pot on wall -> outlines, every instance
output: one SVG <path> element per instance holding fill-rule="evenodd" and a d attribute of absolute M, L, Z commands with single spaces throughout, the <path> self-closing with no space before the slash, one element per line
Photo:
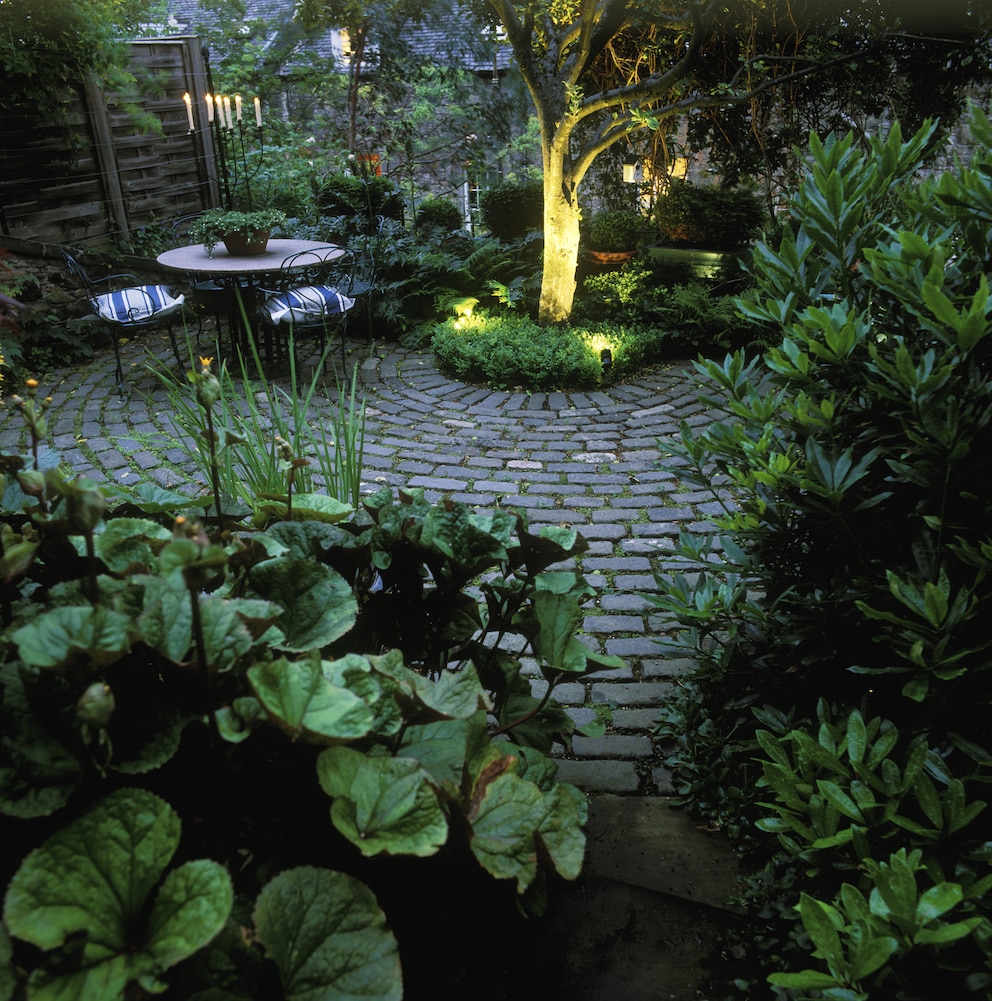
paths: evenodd
<path fill-rule="evenodd" d="M 624 262 L 633 258 L 636 252 L 635 250 L 611 251 L 603 251 L 586 248 L 585 253 L 586 259 L 592 262 L 600 264 L 619 264 Z"/>

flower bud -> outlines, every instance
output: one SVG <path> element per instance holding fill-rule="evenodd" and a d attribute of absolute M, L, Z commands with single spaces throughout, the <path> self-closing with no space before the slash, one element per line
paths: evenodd
<path fill-rule="evenodd" d="M 116 707 L 113 693 L 109 685 L 104 682 L 95 682 L 87 688 L 77 702 L 76 707 L 76 715 L 79 721 L 90 726 L 101 727 L 108 726 Z"/>
<path fill-rule="evenodd" d="M 45 491 L 45 475 L 43 471 L 39 470 L 30 469 L 18 472 L 17 477 L 18 483 L 25 494 L 32 497 L 43 498 Z"/>

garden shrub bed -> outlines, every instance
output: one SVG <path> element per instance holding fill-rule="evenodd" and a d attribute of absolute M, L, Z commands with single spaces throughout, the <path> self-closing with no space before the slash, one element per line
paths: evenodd
<path fill-rule="evenodd" d="M 538 390 L 591 388 L 609 381 L 626 379 L 651 363 L 678 356 L 671 348 L 676 342 L 674 335 L 664 330 L 599 324 L 593 327 L 543 327 L 517 314 L 475 315 L 449 320 L 434 327 L 431 345 L 439 367 L 445 372 L 464 381 L 488 385 L 498 389 L 520 388 Z M 609 350 L 609 361 L 604 365 L 604 350 Z"/>
<path fill-rule="evenodd" d="M 738 304 L 756 323 L 777 335 L 776 346 L 749 362 L 741 353 L 698 364 L 702 393 L 723 416 L 664 445 L 685 463 L 679 476 L 729 503 L 718 517 L 719 545 L 685 535 L 679 550 L 697 573 L 661 580 L 654 602 L 675 623 L 675 647 L 698 663 L 658 728 L 671 747 L 676 786 L 690 809 L 735 837 L 757 871 L 743 895 L 752 916 L 737 985 L 748 997 L 775 996 L 879 1001 L 989 996 L 992 985 L 992 816 L 985 801 L 992 772 L 992 635 L 987 628 L 992 562 L 992 325 L 986 264 L 992 257 L 992 120 L 974 108 L 970 126 L 979 148 L 971 164 L 922 180 L 917 172 L 937 133 L 930 122 L 905 141 L 897 124 L 865 152 L 847 138 L 811 139 L 810 165 L 777 245 L 757 244 L 751 270 L 756 288 Z"/>

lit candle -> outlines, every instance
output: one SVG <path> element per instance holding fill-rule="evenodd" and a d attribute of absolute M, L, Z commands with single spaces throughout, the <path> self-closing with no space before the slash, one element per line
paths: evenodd
<path fill-rule="evenodd" d="M 242 121 L 242 99 L 240 94 L 235 95 L 235 99 L 236 119 L 238 122 Z"/>
<path fill-rule="evenodd" d="M 229 129 L 233 129 L 232 113 L 230 97 L 226 96 L 223 99 L 226 127 Z"/>
<path fill-rule="evenodd" d="M 224 126 L 223 107 L 221 96 L 215 94 L 214 99 L 216 107 L 216 114 L 218 126 L 222 128 Z"/>
<path fill-rule="evenodd" d="M 190 133 L 194 130 L 194 123 L 191 98 L 189 92 L 183 94 L 183 100 L 185 104 L 189 128 Z"/>
<path fill-rule="evenodd" d="M 262 115 L 260 101 L 260 99 L 257 95 L 254 99 L 254 104 L 255 118 L 257 127 L 261 128 L 262 124 Z"/>
<path fill-rule="evenodd" d="M 212 97 L 208 92 L 205 97 L 208 124 L 213 122 L 214 118 L 214 106 Z"/>

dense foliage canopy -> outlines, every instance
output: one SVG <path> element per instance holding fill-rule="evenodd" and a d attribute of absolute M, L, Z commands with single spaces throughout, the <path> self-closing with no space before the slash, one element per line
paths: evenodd
<path fill-rule="evenodd" d="M 126 78 L 123 68 L 127 61 L 118 40 L 149 18 L 149 4 L 138 0 L 0 0 L 0 80 L 0 109 L 7 110 L 29 106 L 44 113 L 56 107 L 63 96 L 66 87 L 80 84 L 91 76 L 101 83 L 120 85 Z"/>

